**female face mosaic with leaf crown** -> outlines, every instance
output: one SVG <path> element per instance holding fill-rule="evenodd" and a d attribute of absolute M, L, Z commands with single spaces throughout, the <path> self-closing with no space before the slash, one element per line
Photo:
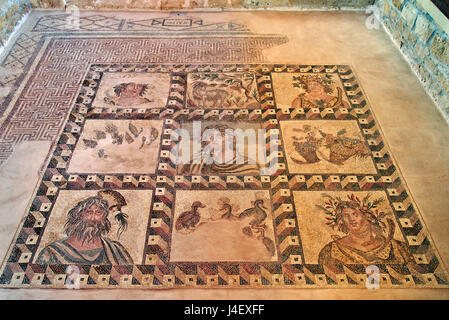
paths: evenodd
<path fill-rule="evenodd" d="M 358 210 L 353 208 L 347 207 L 346 207 L 342 209 L 341 214 L 343 222 L 349 233 L 354 232 L 360 231 L 369 226 L 369 222 L 366 218 L 365 215 Z"/>

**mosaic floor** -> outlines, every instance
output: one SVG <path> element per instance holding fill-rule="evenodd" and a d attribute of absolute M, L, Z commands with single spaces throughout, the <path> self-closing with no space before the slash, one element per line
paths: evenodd
<path fill-rule="evenodd" d="M 44 15 L 38 19 L 30 32 L 21 34 L 1 66 L 16 71 L 1 79 L 3 88 L 13 88 L 4 96 L 2 107 L 4 114 L 0 131 L 1 160 L 6 161 L 18 144 L 24 141 L 49 140 L 53 142 L 35 190 L 0 272 L 0 287 L 62 288 L 76 284 L 85 288 L 364 288 L 375 276 L 381 288 L 447 288 L 449 278 L 421 215 L 387 144 L 353 66 L 342 64 L 275 63 L 266 61 L 263 50 L 289 42 L 285 35 L 253 33 L 246 25 L 233 22 L 213 22 L 186 14 L 167 14 L 147 19 L 120 19 L 99 15 L 82 15 L 80 31 L 68 29 L 65 15 Z M 214 142 L 228 139 L 227 130 L 239 134 L 214 149 Z M 219 157 L 221 161 L 207 162 L 206 154 Z M 190 161 L 179 163 L 179 156 L 185 156 Z"/>

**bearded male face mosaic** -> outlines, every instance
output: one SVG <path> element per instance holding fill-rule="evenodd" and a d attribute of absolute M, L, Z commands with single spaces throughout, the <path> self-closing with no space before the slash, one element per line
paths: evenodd
<path fill-rule="evenodd" d="M 140 191 L 102 189 L 98 191 L 93 190 L 87 191 L 61 191 L 56 202 L 46 228 L 46 232 L 39 244 L 38 255 L 35 256 L 35 263 L 44 264 L 95 264 L 130 265 L 141 262 L 143 254 L 146 228 L 140 222 L 148 220 L 151 204 L 148 200 L 152 195 L 152 190 Z"/>

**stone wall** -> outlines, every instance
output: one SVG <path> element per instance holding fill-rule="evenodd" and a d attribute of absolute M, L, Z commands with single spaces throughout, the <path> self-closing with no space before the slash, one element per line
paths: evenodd
<path fill-rule="evenodd" d="M 368 5 L 373 4 L 375 0 L 94 0 L 0 0 L 0 48 L 4 46 L 14 28 L 23 16 L 33 8 L 46 8 L 63 9 L 67 6 L 76 6 L 81 9 L 142 9 L 171 10 L 194 9 L 241 9 L 286 8 L 309 9 L 333 9 L 356 8 L 364 8 Z"/>
<path fill-rule="evenodd" d="M 0 47 L 4 45 L 17 24 L 20 20 L 26 13 L 30 11 L 33 6 L 32 2 L 29 0 L 0 0 Z"/>
<path fill-rule="evenodd" d="M 361 9 L 365 8 L 369 5 L 374 4 L 375 0 L 243 0 L 243 6 L 246 8 L 276 8 L 319 9 L 330 9 L 334 10 L 345 9 Z"/>
<path fill-rule="evenodd" d="M 319 9 L 365 8 L 368 5 L 373 4 L 376 0 L 131 0 L 99 0 L 95 1 L 89 0 L 67 0 L 67 5 L 75 5 L 80 8 L 91 9 L 136 9 L 159 9 L 163 10 L 178 9 L 194 9 L 198 8 L 209 9 L 233 8 L 236 9 L 243 8 L 252 9 L 275 8 Z"/>
<path fill-rule="evenodd" d="M 141 9 L 164 10 L 200 9 L 243 8 L 242 4 L 242 0 L 98 0 L 94 1 L 90 0 L 67 0 L 67 5 L 74 5 L 82 9 Z"/>
<path fill-rule="evenodd" d="M 82 9 L 157 9 L 161 10 L 184 9 L 213 9 L 232 8 L 236 9 L 243 8 L 252 9 L 275 8 L 319 9 L 334 9 L 357 8 L 364 8 L 368 5 L 373 4 L 376 0 L 94 0 L 31 0 L 37 3 L 36 7 L 47 8 L 63 8 L 65 4 L 70 5 L 74 5 Z M 26 0 L 0 0 L 15 3 Z"/>
<path fill-rule="evenodd" d="M 387 30 L 391 35 L 394 41 L 398 46 L 423 84 L 428 93 L 436 103 L 445 118 L 449 121 L 449 37 L 446 29 L 449 29 L 449 22 L 440 12 L 430 11 L 428 6 L 432 4 L 427 0 L 378 0 L 376 4 L 379 8 L 382 21 Z"/>
<path fill-rule="evenodd" d="M 0 49 L 4 46 L 14 29 L 22 18 L 30 11 L 34 8 L 64 8 L 65 4 L 65 0 L 0 0 Z"/>

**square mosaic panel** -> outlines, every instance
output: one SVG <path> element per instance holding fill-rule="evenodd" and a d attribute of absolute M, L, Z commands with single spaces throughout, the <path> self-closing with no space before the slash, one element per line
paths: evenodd
<path fill-rule="evenodd" d="M 346 65 L 324 65 L 320 66 L 259 64 L 255 65 L 115 65 L 91 65 L 69 117 L 48 162 L 21 226 L 4 262 L 0 274 L 0 287 L 64 288 L 71 284 L 76 269 L 80 288 L 262 287 L 363 288 L 373 279 L 373 267 L 380 287 L 447 287 L 449 279 L 377 125 L 353 71 Z M 213 156 L 224 157 L 229 146 L 232 156 L 224 161 L 208 162 L 202 157 L 212 145 L 227 130 L 239 131 L 245 139 L 232 138 L 227 146 L 214 150 Z M 191 160 L 188 164 L 175 160 L 181 155 Z M 178 141 L 188 143 L 181 153 Z M 194 144 L 196 134 L 203 138 L 198 145 Z"/>

